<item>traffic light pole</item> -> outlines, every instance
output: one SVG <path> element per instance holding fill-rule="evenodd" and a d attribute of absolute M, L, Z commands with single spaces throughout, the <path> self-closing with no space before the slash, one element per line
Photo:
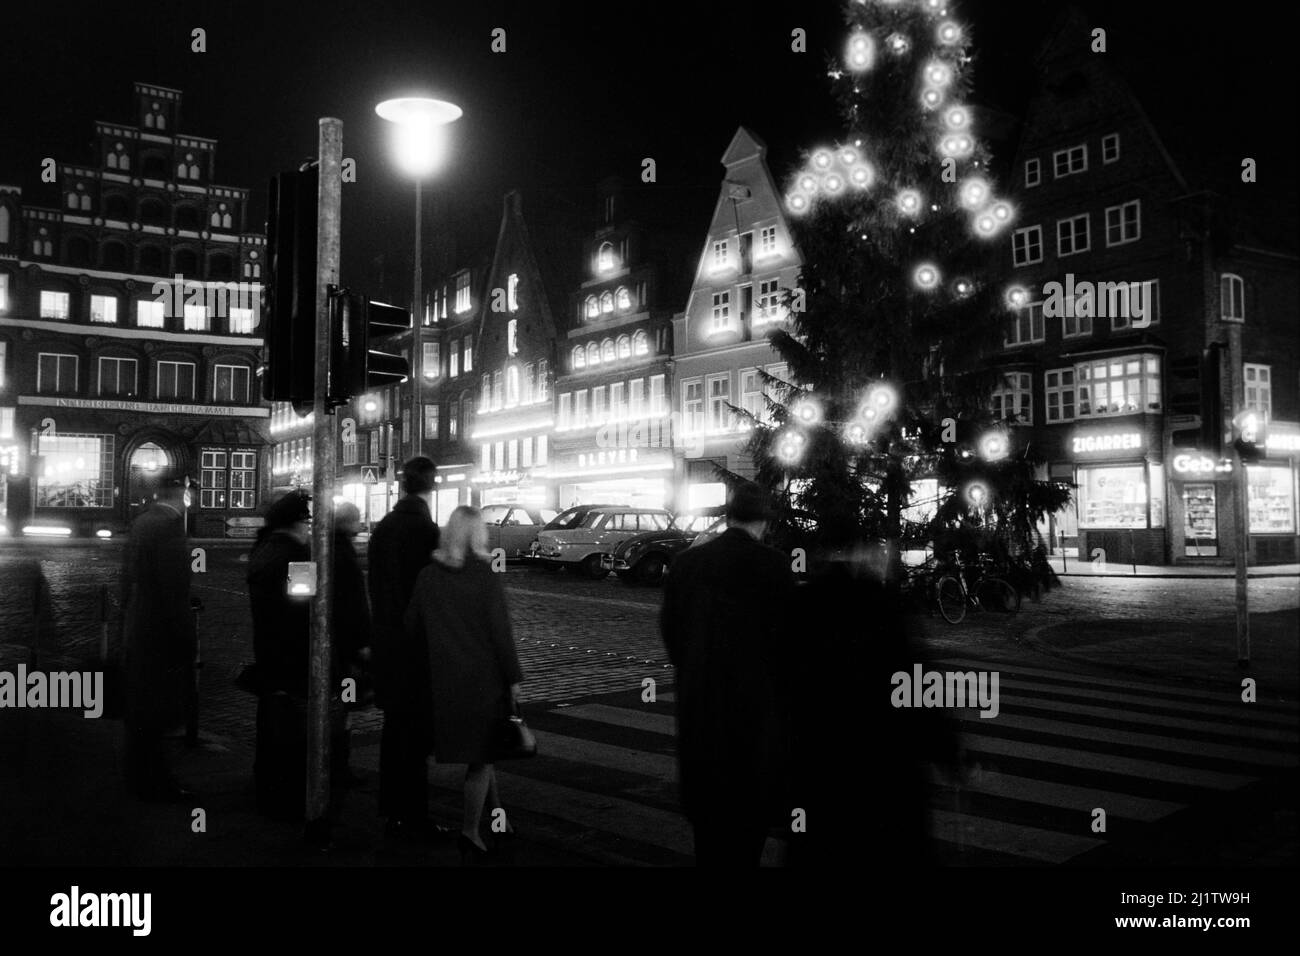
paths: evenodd
<path fill-rule="evenodd" d="M 417 177 L 415 181 L 415 219 L 413 301 L 412 314 L 414 327 L 413 338 L 413 364 L 414 375 L 412 416 L 415 427 L 415 456 L 423 455 L 422 442 L 424 428 L 423 389 L 424 377 L 422 283 L 421 242 L 422 220 L 422 195 L 421 180 Z"/>
<path fill-rule="evenodd" d="M 306 837 L 323 847 L 329 840 L 330 753 L 330 704 L 336 689 L 331 686 L 331 614 L 334 582 L 332 549 L 333 545 L 336 420 L 329 407 L 330 317 L 327 287 L 338 283 L 340 248 L 341 200 L 342 121 L 334 118 L 319 119 L 319 177 L 317 212 L 315 366 L 313 401 L 313 491 L 312 552 L 317 568 L 317 589 L 312 605 L 311 629 L 306 810 Z"/>
<path fill-rule="evenodd" d="M 1244 666 L 1250 662 L 1250 643 L 1248 601 L 1248 571 L 1249 531 L 1248 486 L 1246 467 L 1236 441 L 1237 433 L 1235 423 L 1231 430 L 1235 568 L 1235 610 L 1238 664 Z M 1245 394 L 1243 376 L 1241 330 L 1239 324 L 1228 328 L 1227 352 L 1229 365 L 1228 373 L 1224 380 L 1228 397 L 1228 414 L 1223 417 L 1227 420 L 1235 420 L 1235 412 L 1244 407 Z M 1223 429 L 1220 423 L 1220 437 Z"/>

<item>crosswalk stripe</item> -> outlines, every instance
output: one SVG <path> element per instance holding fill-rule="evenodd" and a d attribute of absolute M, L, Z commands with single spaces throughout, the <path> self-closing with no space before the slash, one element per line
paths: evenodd
<path fill-rule="evenodd" d="M 670 736 L 675 735 L 675 719 L 672 715 L 650 713 L 642 711 L 596 703 L 589 703 L 565 708 L 555 712 L 574 717 Z"/>
<path fill-rule="evenodd" d="M 1084 740 L 1098 743 L 1150 748 L 1169 754 L 1180 754 L 1269 767 L 1292 767 L 1297 765 L 1296 755 L 1249 747 L 1183 740 L 1172 737 L 1118 730 L 1106 727 L 1040 718 L 1001 714 L 991 719 L 980 718 L 977 712 L 960 712 L 962 720 L 990 731 L 995 731 L 1004 728 L 1039 731 L 1051 736 Z"/>
<path fill-rule="evenodd" d="M 1102 840 L 1001 821 L 994 821 L 962 813 L 940 810 L 931 810 L 934 837 L 952 844 L 1008 854 L 1042 863 L 1060 863 L 1103 844 Z"/>
<path fill-rule="evenodd" d="M 1075 703 L 1054 707 L 1052 701 L 1010 697 L 1004 694 L 1001 701 L 1002 710 L 1012 710 L 1018 713 L 1029 708 L 1095 717 L 1116 718 L 1124 717 L 1147 726 L 1221 734 L 1225 735 L 1244 729 L 1244 724 L 1227 724 L 1218 717 L 1211 716 L 1195 719 L 1143 712 L 1139 714 L 1112 708 Z M 1256 741 L 1289 744 L 1297 740 L 1297 732 L 1276 727 L 1250 725 L 1249 733 Z"/>
<path fill-rule="evenodd" d="M 674 757 L 588 740 L 541 730 L 536 730 L 539 757 L 553 757 L 643 776 L 668 784 L 675 784 L 677 777 L 677 762 Z"/>
<path fill-rule="evenodd" d="M 1040 780 L 996 771 L 976 771 L 959 784 L 953 784 L 938 768 L 931 768 L 931 783 L 936 787 L 1000 797 L 1067 810 L 1104 806 L 1112 816 L 1131 819 L 1140 822 L 1154 822 L 1184 808 L 1185 804 L 1134 796 L 1105 790 Z"/>
<path fill-rule="evenodd" d="M 1187 698 L 1198 703 L 1212 701 L 1241 704 L 1240 693 L 1219 691 L 1151 682 L 1143 682 L 1091 675 L 1082 675 L 993 661 L 978 661 L 956 658 L 933 662 L 932 667 L 966 670 L 973 669 L 998 670 L 1011 675 L 1050 679 L 1054 681 L 1133 690 L 1157 696 L 1165 696 L 1173 698 Z M 1296 701 L 1282 702 L 1269 701 L 1255 706 L 1273 706 L 1290 711 L 1300 709 Z"/>
<path fill-rule="evenodd" d="M 1140 779 L 1208 788 L 1225 791 L 1234 790 L 1257 779 L 1249 776 L 1212 771 L 1142 759 L 1107 754 L 968 733 L 962 736 L 968 749 L 995 755 L 1041 761 L 1079 769 L 1119 774 Z"/>
<path fill-rule="evenodd" d="M 1036 692 L 1032 699 L 1036 704 L 1046 699 L 1058 703 L 1064 708 L 1073 706 L 1074 700 L 1098 700 L 1130 705 L 1136 709 L 1130 712 L 1139 718 L 1147 713 L 1143 708 L 1154 708 L 1161 712 L 1192 717 L 1198 716 L 1220 726 L 1236 723 L 1269 724 L 1278 727 L 1296 728 L 1296 717 L 1254 709 L 1256 705 L 1238 704 L 1177 702 L 1137 696 L 1127 693 L 1075 687 L 1063 688 L 999 676 L 1000 695 L 1006 690 L 1022 690 Z M 1045 699 L 1039 694 L 1051 694 Z"/>

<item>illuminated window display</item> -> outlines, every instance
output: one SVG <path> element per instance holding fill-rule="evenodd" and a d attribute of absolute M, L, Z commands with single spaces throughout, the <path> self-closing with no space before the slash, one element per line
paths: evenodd
<path fill-rule="evenodd" d="M 1295 510 L 1290 467 L 1279 465 L 1249 465 L 1247 471 L 1249 518 L 1249 529 L 1251 533 L 1295 533 Z"/>
<path fill-rule="evenodd" d="M 1192 556 L 1217 556 L 1217 529 L 1215 485 L 1211 483 L 1196 484 L 1188 483 L 1183 486 L 1184 522 L 1184 532 L 1187 555 Z"/>
<path fill-rule="evenodd" d="M 1148 489 L 1145 464 L 1112 466 L 1079 466 L 1078 474 L 1079 528 L 1095 528 L 1118 529 L 1148 527 Z"/>
<path fill-rule="evenodd" d="M 114 437 L 110 435 L 89 435 L 61 434 L 40 436 L 38 453 L 42 458 L 43 466 L 37 478 L 36 507 L 88 507 L 107 508 L 112 506 Z"/>

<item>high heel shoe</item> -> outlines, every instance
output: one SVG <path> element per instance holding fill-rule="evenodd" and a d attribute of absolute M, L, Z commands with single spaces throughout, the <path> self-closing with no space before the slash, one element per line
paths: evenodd
<path fill-rule="evenodd" d="M 489 862 L 495 857 L 491 851 L 479 847 L 462 833 L 458 836 L 457 844 L 461 858 L 461 862 L 463 866 L 483 864 Z"/>

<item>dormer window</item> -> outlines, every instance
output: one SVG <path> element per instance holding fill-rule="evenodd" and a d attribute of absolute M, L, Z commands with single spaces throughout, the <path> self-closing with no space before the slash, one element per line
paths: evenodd
<path fill-rule="evenodd" d="M 601 312 L 604 314 L 612 313 L 614 309 L 614 301 L 613 296 L 608 290 L 601 295 Z"/>
<path fill-rule="evenodd" d="M 593 295 L 587 297 L 585 304 L 585 313 L 588 318 L 597 318 L 600 314 L 600 308 L 599 303 L 596 297 Z"/>
<path fill-rule="evenodd" d="M 597 270 L 603 272 L 610 271 L 615 268 L 615 257 L 613 245 L 608 242 L 603 242 L 599 248 L 597 256 Z"/>
<path fill-rule="evenodd" d="M 630 295 L 626 287 L 619 287 L 616 293 L 616 306 L 621 311 L 629 310 L 632 306 Z"/>

